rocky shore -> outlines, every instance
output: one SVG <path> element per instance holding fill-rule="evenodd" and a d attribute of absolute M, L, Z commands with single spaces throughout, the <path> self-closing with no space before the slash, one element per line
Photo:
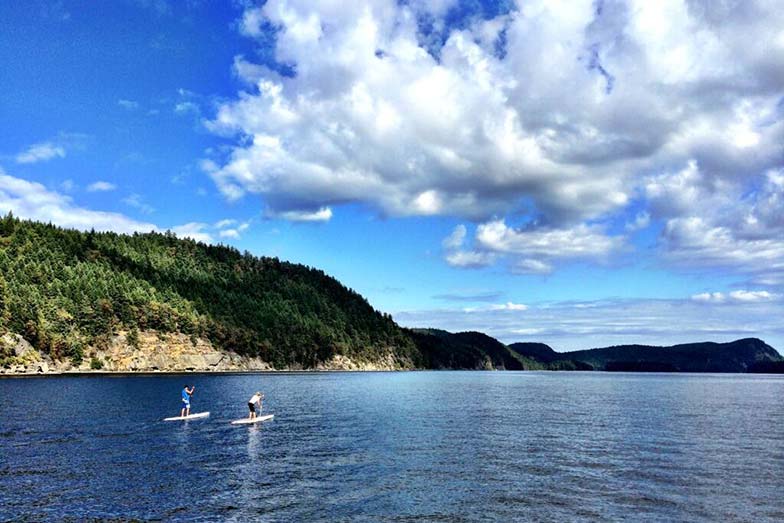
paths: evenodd
<path fill-rule="evenodd" d="M 133 347 L 128 341 L 127 332 L 118 332 L 111 340 L 107 348 L 88 348 L 82 361 L 77 364 L 69 360 L 56 360 L 38 351 L 19 335 L 8 333 L 0 338 L 0 342 L 13 357 L 5 367 L 0 367 L 0 375 L 30 375 L 84 373 L 132 373 L 177 372 L 248 372 L 283 370 L 304 370 L 300 368 L 275 369 L 262 359 L 243 356 L 215 348 L 207 339 L 193 338 L 183 334 L 164 334 L 153 331 L 139 332 L 138 341 Z M 393 357 L 389 356 L 377 362 L 357 362 L 343 356 L 337 356 L 313 369 L 318 371 L 343 370 L 371 371 L 376 370 L 401 370 Z"/>

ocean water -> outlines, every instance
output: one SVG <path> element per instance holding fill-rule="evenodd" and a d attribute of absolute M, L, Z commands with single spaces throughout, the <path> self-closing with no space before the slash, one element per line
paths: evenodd
<path fill-rule="evenodd" d="M 410 372 L 406 373 L 326 373 L 233 375 L 57 377 L 0 379 L 0 520 L 76 520 L 113 518 L 150 520 L 265 521 L 780 521 L 784 519 L 784 378 L 777 376 L 502 372 Z M 231 426 L 229 421 L 247 415 L 246 400 L 258 389 L 267 394 L 263 411 L 276 414 L 273 421 L 254 426 Z M 163 417 L 179 414 L 181 387 L 194 383 L 193 411 L 211 411 L 210 418 L 186 422 L 161 422 Z"/>

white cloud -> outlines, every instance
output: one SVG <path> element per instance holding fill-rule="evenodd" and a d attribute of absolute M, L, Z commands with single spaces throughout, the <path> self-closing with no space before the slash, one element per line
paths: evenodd
<path fill-rule="evenodd" d="M 214 239 L 208 231 L 209 225 L 205 223 L 197 222 L 192 222 L 177 226 L 171 228 L 171 231 L 179 237 L 186 238 L 190 238 L 198 242 L 213 243 Z"/>
<path fill-rule="evenodd" d="M 728 293 L 716 292 L 707 292 L 693 295 L 692 300 L 705 303 L 750 302 L 764 302 L 778 300 L 780 295 L 763 290 L 752 291 L 746 290 L 736 290 Z"/>
<path fill-rule="evenodd" d="M 118 105 L 128 110 L 135 110 L 139 108 L 139 103 L 135 101 L 125 99 L 121 99 L 119 100 L 118 101 Z"/>
<path fill-rule="evenodd" d="M 461 224 L 456 226 L 451 234 L 445 238 L 442 242 L 442 246 L 446 249 L 456 249 L 460 248 L 463 244 L 467 233 L 467 228 Z"/>
<path fill-rule="evenodd" d="M 508 303 L 493 305 L 491 306 L 491 310 L 498 310 L 519 311 L 524 311 L 528 309 L 527 305 L 510 302 L 506 302 Z"/>
<path fill-rule="evenodd" d="M 315 211 L 297 210 L 284 211 L 270 215 L 273 217 L 296 222 L 325 222 L 330 220 L 332 216 L 332 209 L 328 207 L 323 207 Z"/>
<path fill-rule="evenodd" d="M 226 228 L 237 223 L 237 220 L 233 219 L 224 219 L 219 221 L 214 224 L 214 227 L 220 229 Z"/>
<path fill-rule="evenodd" d="M 136 193 L 134 193 L 126 197 L 121 200 L 123 203 L 138 210 L 144 214 L 151 214 L 156 210 L 152 206 L 143 201 L 142 196 Z"/>
<path fill-rule="evenodd" d="M 87 186 L 87 192 L 104 192 L 113 191 L 117 188 L 115 184 L 105 181 L 97 181 L 92 183 Z"/>
<path fill-rule="evenodd" d="M 554 261 L 569 260 L 591 260 L 602 261 L 623 248 L 625 239 L 621 236 L 607 236 L 602 226 L 580 224 L 571 228 L 556 228 L 540 227 L 515 229 L 506 225 L 505 220 L 495 220 L 478 225 L 476 230 L 473 250 L 462 250 L 468 230 L 462 225 L 457 226 L 450 235 L 443 240 L 442 244 L 446 250 L 445 259 L 449 265 L 454 267 L 475 268 L 487 266 L 504 257 L 511 258 L 511 270 L 516 273 L 539 274 L 547 274 L 552 271 Z"/>
<path fill-rule="evenodd" d="M 55 224 L 62 227 L 83 230 L 111 231 L 119 233 L 126 233 L 160 231 L 164 229 L 152 223 L 134 220 L 120 213 L 99 211 L 89 209 L 76 205 L 71 197 L 48 189 L 41 184 L 29 181 L 9 175 L 0 167 L 0 216 L 12 212 L 16 217 Z M 250 221 L 240 223 L 236 220 L 223 220 L 212 226 L 199 222 L 192 222 L 169 228 L 180 237 L 187 237 L 207 243 L 214 243 L 213 231 L 217 231 L 221 238 L 238 239 L 243 231 L 248 230 Z M 232 229 L 217 227 L 220 226 L 235 225 Z M 136 200 L 141 201 L 141 197 L 137 195 Z"/>
<path fill-rule="evenodd" d="M 506 225 L 503 220 L 496 220 L 479 225 L 476 232 L 476 240 L 482 247 L 495 252 L 518 254 L 527 257 L 564 258 L 603 258 L 622 247 L 622 238 L 607 236 L 601 226 L 581 224 L 573 228 L 561 228 L 515 229 Z"/>
<path fill-rule="evenodd" d="M 221 238 L 225 238 L 238 239 L 240 236 L 239 231 L 235 229 L 225 229 L 220 231 L 219 230 L 219 235 Z"/>
<path fill-rule="evenodd" d="M 757 291 L 737 290 L 729 293 L 730 297 L 736 301 L 749 302 L 770 301 L 778 298 L 778 295 L 765 291 Z"/>
<path fill-rule="evenodd" d="M 715 180 L 705 173 L 696 162 L 691 162 L 683 170 L 656 176 L 647 181 L 645 191 L 653 210 L 664 222 L 660 243 L 665 258 L 678 266 L 689 268 L 714 267 L 732 269 L 751 276 L 752 281 L 762 284 L 766 282 L 776 284 L 784 275 L 784 184 L 780 169 L 766 171 L 756 182 L 756 187 L 750 190 L 743 182 L 734 180 Z"/>
<path fill-rule="evenodd" d="M 718 220 L 710 211 L 711 202 L 732 202 L 762 186 L 767 172 L 780 168 L 784 126 L 781 84 L 784 77 L 783 12 L 773 3 L 760 1 L 715 5 L 698 0 L 658 2 L 634 0 L 597 3 L 592 0 L 578 0 L 567 7 L 543 0 L 515 2 L 511 11 L 485 21 L 478 15 L 465 28 L 448 28 L 450 1 L 403 3 L 390 0 L 344 4 L 309 0 L 273 0 L 245 9 L 239 31 L 267 46 L 267 26 L 276 28 L 275 58 L 296 72 L 286 77 L 240 56 L 234 59 L 234 73 L 250 85 L 247 91 L 220 105 L 208 128 L 237 140 L 227 156 L 202 164 L 227 199 L 260 195 L 273 214 L 296 216 L 359 201 L 386 215 L 449 215 L 480 223 L 472 251 L 443 245 L 455 265 L 480 266 L 494 253 L 521 272 L 547 273 L 562 259 L 602 260 L 627 240 L 595 224 L 616 222 L 629 233 L 648 227 L 652 220 L 665 225 L 661 245 L 671 260 L 684 259 L 689 246 L 670 241 L 694 218 L 701 220 L 703 232 L 728 239 L 731 252 L 778 249 L 776 218 L 782 189 L 742 200 L 750 214 L 743 231 Z M 509 230 L 485 245 L 479 240 L 500 224 Z M 530 225 L 521 230 L 506 226 L 520 216 Z M 423 15 L 436 30 L 438 39 L 422 30 Z M 702 263 L 712 265 L 721 251 L 717 246 Z M 782 277 L 756 271 L 755 279 L 771 281 Z M 554 248 L 547 256 L 536 244 Z M 755 45 L 748 45 L 748 34 L 755 34 Z"/>
<path fill-rule="evenodd" d="M 525 274 L 548 274 L 553 271 L 553 267 L 551 264 L 535 259 L 525 258 L 514 263 L 513 268 L 514 272 Z"/>
<path fill-rule="evenodd" d="M 714 292 L 710 293 L 708 292 L 693 295 L 692 300 L 700 302 L 724 302 L 726 298 L 725 294 L 720 292 Z"/>
<path fill-rule="evenodd" d="M 625 228 L 627 232 L 632 232 L 640 230 L 647 228 L 650 224 L 650 214 L 646 211 L 642 211 L 637 214 L 635 218 L 632 222 L 626 224 Z"/>
<path fill-rule="evenodd" d="M 446 254 L 445 259 L 450 266 L 460 268 L 481 268 L 491 265 L 494 261 L 494 256 L 490 253 L 474 251 L 454 251 Z"/>
<path fill-rule="evenodd" d="M 249 228 L 250 222 L 248 221 L 240 223 L 237 219 L 223 219 L 211 225 L 201 222 L 192 222 L 176 227 L 172 228 L 172 231 L 179 236 L 187 237 L 207 243 L 214 243 L 214 235 L 216 234 L 220 239 L 236 240 L 241 238 L 243 232 Z"/>
<path fill-rule="evenodd" d="M 74 203 L 70 197 L 49 190 L 40 184 L 11 176 L 0 169 L 0 214 L 12 212 L 18 217 L 45 222 L 50 222 L 60 226 L 86 230 L 112 231 L 124 233 L 139 232 L 147 232 L 158 229 L 154 224 L 134 220 L 119 213 L 96 211 L 80 207 Z"/>
<path fill-rule="evenodd" d="M 66 155 L 66 151 L 64 147 L 50 142 L 45 142 L 43 143 L 35 144 L 31 146 L 26 150 L 16 155 L 16 162 L 22 164 L 29 164 L 43 162 L 56 158 L 64 158 Z"/>
<path fill-rule="evenodd" d="M 197 115 L 201 112 L 199 107 L 196 103 L 189 101 L 185 101 L 176 103 L 174 109 L 175 113 L 182 115 L 187 114 L 192 114 Z"/>

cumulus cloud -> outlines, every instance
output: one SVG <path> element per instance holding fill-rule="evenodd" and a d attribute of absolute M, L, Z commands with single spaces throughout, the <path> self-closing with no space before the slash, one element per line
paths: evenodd
<path fill-rule="evenodd" d="M 581 224 L 568 228 L 533 227 L 519 228 L 509 227 L 504 220 L 495 220 L 478 225 L 476 230 L 473 250 L 463 249 L 467 233 L 466 227 L 460 224 L 442 242 L 445 252 L 445 259 L 450 266 L 474 268 L 486 266 L 505 256 L 512 259 L 511 268 L 514 273 L 546 274 L 552 271 L 554 260 L 605 260 L 612 254 L 623 248 L 625 238 L 621 236 L 608 236 L 602 226 Z"/>
<path fill-rule="evenodd" d="M 113 191 L 117 188 L 115 184 L 105 181 L 100 180 L 87 185 L 87 192 L 104 192 Z"/>
<path fill-rule="evenodd" d="M 155 224 L 136 220 L 119 213 L 92 210 L 75 204 L 72 197 L 47 189 L 44 185 L 9 175 L 0 167 L 0 216 L 12 212 L 16 217 L 50 223 L 63 227 L 84 230 L 110 231 L 119 233 L 148 232 L 165 230 Z M 250 221 L 242 222 L 232 219 L 226 219 L 211 225 L 199 222 L 191 222 L 169 228 L 177 235 L 208 243 L 215 243 L 214 232 L 222 238 L 239 239 L 242 233 L 250 227 Z"/>
<path fill-rule="evenodd" d="M 750 275 L 751 281 L 760 284 L 784 284 L 784 176 L 781 169 L 769 170 L 755 180 L 755 186 L 751 188 L 740 180 L 715 180 L 703 171 L 695 161 L 682 170 L 653 177 L 646 183 L 645 190 L 653 210 L 665 224 L 659 242 L 666 258 L 678 266 L 699 268 L 707 266 L 729 268 Z"/>
<path fill-rule="evenodd" d="M 8 175 L 0 168 L 0 213 L 5 214 L 12 211 L 18 217 L 53 223 L 57 225 L 84 230 L 114 231 L 123 233 L 140 232 L 147 232 L 158 229 L 154 224 L 134 220 L 118 213 L 95 211 L 75 205 L 70 197 L 50 190 L 40 184 Z"/>
<path fill-rule="evenodd" d="M 507 226 L 503 220 L 497 220 L 480 225 L 477 229 L 476 238 L 479 245 L 491 251 L 516 254 L 526 257 L 581 258 L 602 258 L 621 247 L 620 237 L 607 236 L 601 226 L 581 224 L 569 229 L 547 228 L 517 229 Z"/>
<path fill-rule="evenodd" d="M 746 196 L 766 183 L 766 173 L 781 168 L 784 119 L 781 87 L 784 83 L 784 12 L 768 1 L 712 4 L 700 0 L 572 2 L 568 8 L 543 0 L 511 2 L 511 9 L 485 20 L 479 12 L 467 23 L 449 27 L 454 1 L 408 3 L 389 0 L 343 4 L 314 0 L 273 0 L 244 10 L 239 32 L 267 46 L 269 28 L 276 28 L 274 59 L 292 69 L 288 76 L 239 56 L 233 63 L 235 74 L 253 87 L 220 105 L 208 128 L 236 140 L 226 156 L 202 164 L 229 200 L 258 194 L 273 213 L 294 218 L 358 201 L 388 216 L 447 215 L 478 223 L 474 249 L 444 245 L 446 261 L 455 266 L 478 267 L 509 257 L 511 270 L 546 274 L 562 259 L 602 260 L 627 240 L 598 225 L 616 217 L 628 233 L 662 221 L 661 250 L 682 261 L 690 249 L 709 254 L 701 264 L 721 263 L 723 246 L 736 253 L 762 246 L 768 260 L 779 261 L 776 216 L 781 203 L 781 187 Z M 750 217 L 742 228 L 729 225 L 710 212 L 710 202 L 736 201 L 739 194 Z M 524 216 L 525 228 L 510 227 L 512 216 Z M 710 246 L 689 243 L 703 235 L 714 239 Z"/>
<path fill-rule="evenodd" d="M 24 164 L 30 164 L 48 161 L 55 158 L 64 158 L 66 155 L 66 151 L 64 147 L 50 142 L 44 142 L 42 143 L 32 145 L 24 151 L 17 154 L 16 159 L 17 163 Z"/>

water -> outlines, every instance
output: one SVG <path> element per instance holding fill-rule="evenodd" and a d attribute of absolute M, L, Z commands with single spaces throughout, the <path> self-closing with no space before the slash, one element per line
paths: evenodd
<path fill-rule="evenodd" d="M 781 406 L 784 378 L 775 376 L 492 372 L 417 372 L 101 377 L 59 377 L 0 380 L 0 520 L 123 518 L 179 520 L 358 521 L 581 521 L 630 519 L 652 521 L 771 521 L 784 519 L 784 430 Z M 246 415 L 246 401 L 257 388 L 266 393 L 265 412 L 276 413 L 273 422 L 252 426 L 231 426 L 228 421 Z M 167 423 L 158 420 L 179 413 L 180 391 L 184 384 L 196 383 L 192 410 L 213 412 L 207 420 Z"/>

